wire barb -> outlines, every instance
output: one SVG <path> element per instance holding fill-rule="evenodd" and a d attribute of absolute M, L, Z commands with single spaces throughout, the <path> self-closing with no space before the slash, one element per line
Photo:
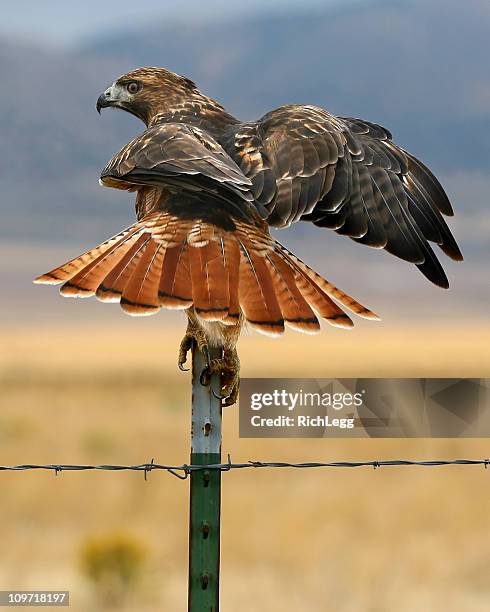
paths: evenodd
<path fill-rule="evenodd" d="M 147 464 L 147 465 L 144 470 L 144 480 L 147 481 L 147 477 L 148 473 L 152 471 L 154 463 L 154 458 L 152 458 L 150 464 Z"/>

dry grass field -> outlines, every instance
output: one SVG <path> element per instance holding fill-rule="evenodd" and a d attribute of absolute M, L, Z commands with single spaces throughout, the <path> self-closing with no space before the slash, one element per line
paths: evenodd
<path fill-rule="evenodd" d="M 483 612 L 489 609 L 490 589 L 489 469 L 451 466 L 438 468 L 396 468 L 341 470 L 247 470 L 223 475 L 222 610 L 241 612 L 415 612 Z M 183 463 L 188 459 L 189 379 L 175 368 L 176 349 L 183 322 L 169 329 L 158 316 L 153 322 L 124 321 L 112 327 L 91 325 L 3 330 L 0 352 L 0 463 L 142 463 L 154 457 L 157 462 Z M 146 483 L 139 473 L 14 473 L 2 472 L 0 512 L 0 589 L 70 589 L 72 612 L 110 610 L 83 570 L 82 553 L 88 542 L 114 537 L 133 541 L 144 551 L 140 578 L 117 605 L 118 610 L 181 612 L 186 609 L 186 580 L 188 483 L 163 473 L 153 472 Z M 440 328 L 407 328 L 399 324 L 363 325 L 351 332 L 329 330 L 314 338 L 290 334 L 279 342 L 251 334 L 241 340 L 243 376 L 488 376 L 490 329 L 476 323 L 468 327 Z M 488 440 L 239 440 L 237 408 L 229 408 L 224 415 L 224 452 L 232 452 L 233 459 L 310 460 L 484 457 L 490 455 Z"/>

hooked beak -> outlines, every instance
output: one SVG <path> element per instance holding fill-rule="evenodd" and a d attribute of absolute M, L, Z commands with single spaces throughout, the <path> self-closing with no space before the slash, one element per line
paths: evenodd
<path fill-rule="evenodd" d="M 113 95 L 114 86 L 113 85 L 108 88 L 101 94 L 97 100 L 96 107 L 97 112 L 100 114 L 102 108 L 110 107 L 115 105 L 118 100 Z"/>
<path fill-rule="evenodd" d="M 117 83 L 114 83 L 101 94 L 97 100 L 96 105 L 96 110 L 100 115 L 101 109 L 110 107 L 120 109 L 130 113 L 142 120 L 142 121 L 146 123 L 147 109 L 144 102 L 136 103 L 131 95 L 127 93 L 126 88 Z"/>

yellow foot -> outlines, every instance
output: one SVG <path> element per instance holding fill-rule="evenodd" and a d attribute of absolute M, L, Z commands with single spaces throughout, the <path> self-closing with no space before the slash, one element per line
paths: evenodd
<path fill-rule="evenodd" d="M 239 373 L 240 369 L 240 363 L 236 349 L 225 349 L 223 358 L 211 360 L 208 367 L 203 370 L 200 380 L 202 385 L 208 385 L 212 374 L 216 373 L 220 374 L 221 383 L 220 388 L 220 395 L 214 395 L 223 401 L 223 406 L 230 406 L 237 402 L 240 379 Z"/>
<path fill-rule="evenodd" d="M 187 355 L 189 351 L 195 343 L 200 351 L 204 354 L 207 363 L 210 363 L 209 347 L 205 333 L 202 330 L 189 326 L 188 327 L 180 345 L 178 360 L 178 368 L 183 371 L 187 371 L 190 369 L 184 367 L 187 360 Z"/>

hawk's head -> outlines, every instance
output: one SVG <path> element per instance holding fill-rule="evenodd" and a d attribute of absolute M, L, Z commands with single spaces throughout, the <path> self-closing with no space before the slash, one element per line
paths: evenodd
<path fill-rule="evenodd" d="M 98 97 L 96 108 L 98 112 L 103 108 L 111 107 L 125 110 L 136 116 L 148 125 L 154 115 L 161 112 L 171 111 L 187 99 L 198 93 L 196 86 L 190 79 L 174 73 L 163 68 L 149 67 L 143 67 L 132 71 L 120 77 Z"/>

